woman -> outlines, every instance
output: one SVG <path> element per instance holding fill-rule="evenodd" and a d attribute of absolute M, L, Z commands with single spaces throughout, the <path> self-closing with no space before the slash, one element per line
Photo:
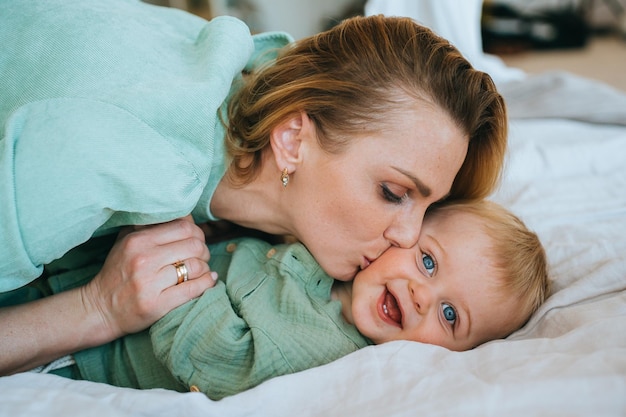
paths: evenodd
<path fill-rule="evenodd" d="M 4 256 L 0 265 L 1 291 L 10 291 L 35 279 L 45 266 L 64 256 L 66 269 L 74 267 L 78 246 L 96 235 L 109 235 L 121 226 L 166 222 L 192 213 L 196 222 L 221 219 L 272 234 L 291 235 L 304 243 L 326 272 L 337 279 L 348 280 L 391 246 L 410 247 L 416 242 L 426 207 L 443 198 L 481 198 L 491 192 L 499 177 L 506 144 L 506 116 L 503 102 L 487 74 L 475 71 L 449 43 L 408 19 L 375 17 L 353 19 L 323 34 L 289 45 L 276 56 L 275 48 L 291 42 L 285 34 L 269 33 L 251 37 L 242 23 L 229 17 L 208 22 L 179 11 L 128 1 L 69 3 L 62 1 L 20 5 L 18 1 L 1 5 L 0 39 L 9 53 L 1 58 L 3 99 L 0 109 L 3 138 L 0 145 L 3 223 L 1 247 Z M 188 219 L 131 232 L 114 247 L 102 270 L 91 283 L 65 295 L 2 310 L 2 372 L 14 372 L 149 326 L 168 310 L 199 294 L 211 284 L 202 234 Z"/>

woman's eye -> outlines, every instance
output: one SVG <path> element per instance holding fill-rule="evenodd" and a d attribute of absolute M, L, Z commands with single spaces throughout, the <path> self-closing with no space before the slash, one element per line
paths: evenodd
<path fill-rule="evenodd" d="M 422 263 L 428 274 L 432 276 L 436 267 L 436 264 L 434 259 L 429 255 L 423 252 L 422 257 Z"/>
<path fill-rule="evenodd" d="M 397 204 L 401 203 L 407 196 L 406 192 L 403 195 L 399 195 L 391 191 L 391 190 L 387 184 L 381 184 L 382 194 L 384 199 L 392 203 Z"/>
<path fill-rule="evenodd" d="M 457 317 L 457 314 L 455 309 L 451 305 L 444 303 L 442 305 L 442 309 L 443 315 L 446 321 L 452 325 L 454 325 L 456 321 Z"/>

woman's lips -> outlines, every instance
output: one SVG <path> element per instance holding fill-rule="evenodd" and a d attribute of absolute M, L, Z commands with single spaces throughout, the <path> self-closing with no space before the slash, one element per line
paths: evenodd
<path fill-rule="evenodd" d="M 365 257 L 363 257 L 363 260 L 361 266 L 361 270 L 363 270 L 367 268 L 371 263 L 371 260 L 369 258 Z"/>
<path fill-rule="evenodd" d="M 379 300 L 378 305 L 378 310 L 379 314 L 383 321 L 387 323 L 398 327 L 402 327 L 402 312 L 394 295 L 385 288 Z"/>

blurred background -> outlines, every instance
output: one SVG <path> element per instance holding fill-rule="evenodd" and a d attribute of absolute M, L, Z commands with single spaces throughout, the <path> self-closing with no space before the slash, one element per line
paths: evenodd
<path fill-rule="evenodd" d="M 531 74 L 555 69 L 569 71 L 579 75 L 604 81 L 626 92 L 626 0 L 483 0 L 481 30 L 483 51 L 499 56 L 507 65 L 519 68 Z M 366 0 L 146 0 L 151 3 L 184 9 L 208 19 L 220 15 L 234 15 L 245 21 L 253 32 L 279 30 L 288 32 L 296 39 L 308 36 L 330 27 L 345 17 L 364 14 Z"/>

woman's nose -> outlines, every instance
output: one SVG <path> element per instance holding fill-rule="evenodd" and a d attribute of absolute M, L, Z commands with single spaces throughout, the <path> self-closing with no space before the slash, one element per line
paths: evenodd
<path fill-rule="evenodd" d="M 394 246 L 405 248 L 411 248 L 417 243 L 421 229 L 425 210 L 411 211 L 405 215 L 398 216 L 390 226 L 385 230 L 384 237 Z"/>

